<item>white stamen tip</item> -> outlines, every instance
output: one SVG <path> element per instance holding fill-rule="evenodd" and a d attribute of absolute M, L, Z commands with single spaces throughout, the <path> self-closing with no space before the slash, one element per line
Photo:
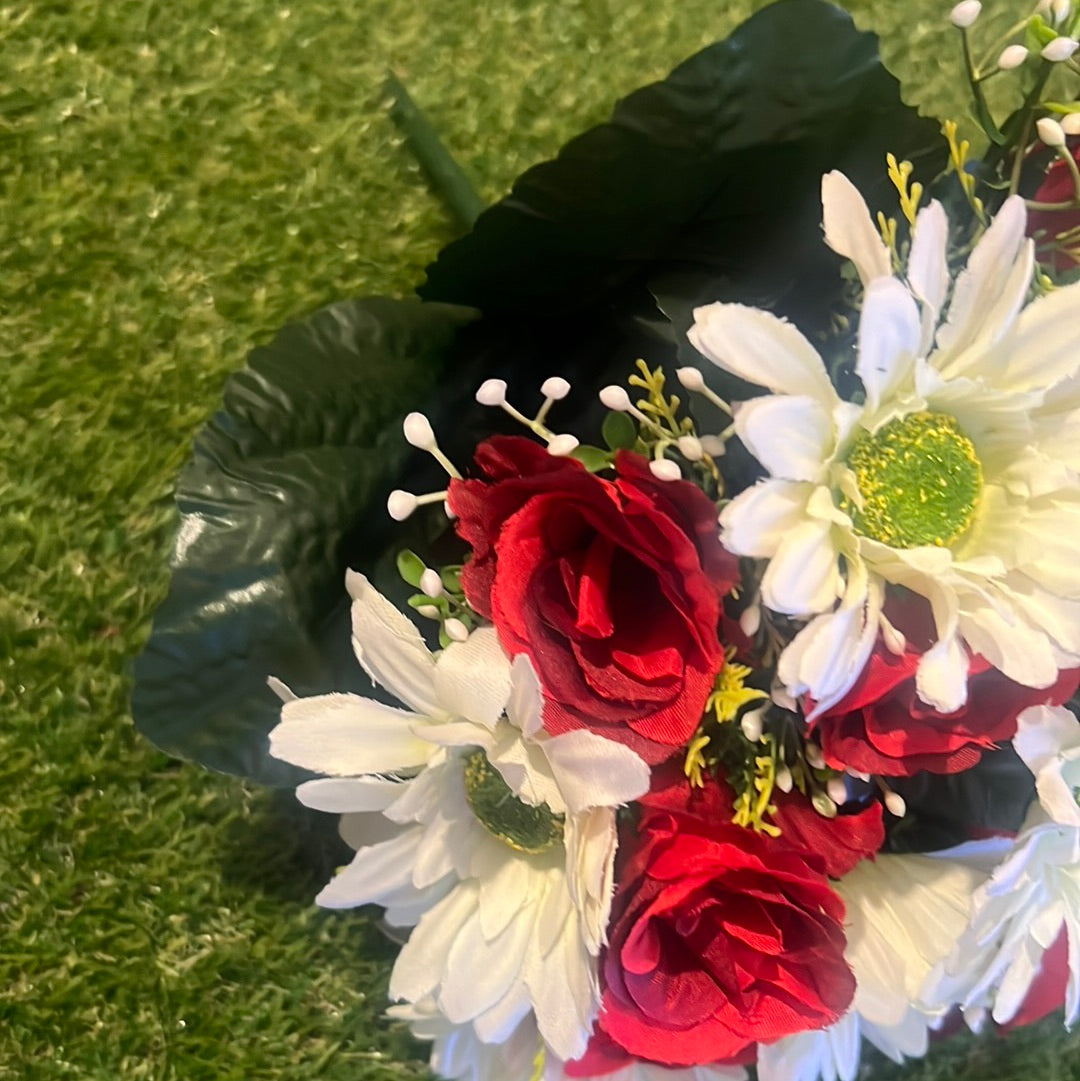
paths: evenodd
<path fill-rule="evenodd" d="M 1063 130 L 1066 134 L 1071 136 L 1080 135 L 1080 112 L 1071 113 L 1063 117 L 1061 121 L 1061 125 Z"/>
<path fill-rule="evenodd" d="M 387 511 L 395 521 L 404 521 L 415 511 L 418 505 L 418 498 L 413 494 L 403 490 L 396 489 L 390 493 L 387 502 Z"/>
<path fill-rule="evenodd" d="M 564 434 L 555 435 L 549 442 L 547 448 L 549 454 L 556 457 L 565 457 L 570 455 L 579 445 L 579 440 L 572 435 Z"/>
<path fill-rule="evenodd" d="M 1037 121 L 1036 126 L 1040 140 L 1047 146 L 1055 149 L 1066 146 L 1066 135 L 1060 123 L 1052 118 L 1044 117 Z"/>
<path fill-rule="evenodd" d="M 775 778 L 776 785 L 783 793 L 790 793 L 793 786 L 793 777 L 790 769 L 786 766 L 782 766 L 777 772 Z"/>
<path fill-rule="evenodd" d="M 722 457 L 725 452 L 725 441 L 716 435 L 706 435 L 700 437 L 699 441 L 703 452 L 714 458 Z"/>
<path fill-rule="evenodd" d="M 1080 44 L 1077 40 L 1064 36 L 1060 36 L 1047 44 L 1041 51 L 1042 58 L 1055 63 L 1067 60 L 1075 53 Z"/>
<path fill-rule="evenodd" d="M 827 793 L 830 799 L 838 805 L 842 805 L 847 802 L 848 796 L 846 782 L 842 776 L 838 776 L 830 779 L 827 784 Z"/>
<path fill-rule="evenodd" d="M 762 615 L 760 605 L 755 602 L 743 610 L 739 618 L 739 626 L 743 633 L 748 637 L 754 637 L 760 628 Z"/>
<path fill-rule="evenodd" d="M 810 743 L 805 744 L 805 757 L 810 766 L 815 769 L 823 769 L 825 766 L 825 760 L 819 747 L 816 744 Z"/>
<path fill-rule="evenodd" d="M 623 387 L 616 385 L 610 385 L 601 389 L 599 393 L 600 400 L 607 409 L 618 412 L 626 412 L 631 410 L 632 406 L 628 393 Z"/>
<path fill-rule="evenodd" d="M 668 459 L 655 459 L 649 462 L 650 471 L 656 479 L 666 482 L 676 481 L 682 479 L 682 473 L 677 463 Z"/>
<path fill-rule="evenodd" d="M 541 392 L 545 398 L 549 398 L 553 400 L 562 400 L 568 395 L 571 389 L 571 385 L 566 379 L 559 377 L 549 377 L 541 386 Z"/>
<path fill-rule="evenodd" d="M 467 640 L 470 635 L 468 629 L 462 621 L 456 618 L 450 618 L 445 621 L 444 628 L 448 637 L 455 642 L 463 642 Z"/>
<path fill-rule="evenodd" d="M 692 462 L 697 462 L 702 460 L 704 453 L 701 442 L 696 436 L 690 435 L 684 435 L 677 439 L 676 444 L 683 457 Z"/>
<path fill-rule="evenodd" d="M 503 380 L 497 379 L 488 379 L 482 383 L 476 392 L 475 397 L 476 401 L 482 405 L 494 407 L 501 406 L 506 400 L 507 383 Z"/>
<path fill-rule="evenodd" d="M 998 59 L 998 67 L 1004 70 L 1012 70 L 1022 65 L 1026 60 L 1029 54 L 1029 50 L 1022 45 L 1014 44 L 1005 48 L 1001 53 Z"/>
<path fill-rule="evenodd" d="M 443 586 L 441 578 L 437 571 L 431 568 L 427 568 L 421 575 L 419 585 L 422 592 L 427 596 L 435 599 L 443 594 Z"/>
<path fill-rule="evenodd" d="M 760 708 L 747 712 L 740 721 L 741 728 L 745 737 L 752 742 L 759 742 L 763 733 L 763 720 L 767 708 Z"/>
<path fill-rule="evenodd" d="M 957 28 L 965 29 L 973 25 L 981 13 L 982 5 L 978 0 L 962 0 L 952 8 L 949 17 L 950 22 Z"/>
<path fill-rule="evenodd" d="M 420 605 L 415 609 L 418 614 L 425 618 L 437 620 L 441 617 L 441 613 L 437 606 L 431 605 Z"/>
<path fill-rule="evenodd" d="M 898 818 L 903 818 L 906 813 L 906 803 L 902 797 L 897 793 L 893 791 L 889 791 L 885 795 L 884 801 L 886 809 L 894 816 Z"/>
<path fill-rule="evenodd" d="M 424 414 L 417 412 L 411 412 L 405 418 L 403 424 L 403 432 L 407 442 L 418 449 L 430 451 L 436 446 L 436 439 L 430 423 Z"/>
<path fill-rule="evenodd" d="M 693 392 L 699 392 L 704 388 L 705 384 L 704 378 L 702 373 L 698 368 L 691 366 L 687 366 L 676 369 L 676 376 L 681 385 L 687 390 Z"/>

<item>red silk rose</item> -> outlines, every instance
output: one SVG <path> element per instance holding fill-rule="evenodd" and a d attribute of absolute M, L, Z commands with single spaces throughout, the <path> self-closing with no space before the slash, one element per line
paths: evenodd
<path fill-rule="evenodd" d="M 914 598 L 890 602 L 886 611 L 892 623 L 905 635 L 905 650 L 900 656 L 889 651 L 880 636 L 863 672 L 845 697 L 817 718 L 812 727 L 820 741 L 827 764 L 883 776 L 912 776 L 921 771 L 943 774 L 959 773 L 976 765 L 984 752 L 1015 736 L 1017 715 L 1030 706 L 1044 704 L 1062 705 L 1077 688 L 1080 670 L 1063 670 L 1052 687 L 1036 689 L 1013 682 L 977 654 L 969 658 L 968 701 L 959 711 L 945 715 L 918 699 L 914 679 L 919 661 L 936 636 L 928 604 Z"/>
<path fill-rule="evenodd" d="M 1043 234 L 1042 241 L 1051 240 L 1057 236 L 1075 231 L 1080 227 L 1080 209 L 1062 210 L 1030 210 L 1027 219 L 1027 233 L 1032 236 Z M 1040 203 L 1060 203 L 1069 201 L 1074 197 L 1075 189 L 1071 171 L 1064 160 L 1056 159 L 1048 169 L 1042 183 L 1033 196 L 1034 200 Z M 1040 252 L 1039 260 L 1059 271 L 1066 271 L 1080 264 L 1080 239 L 1074 235 L 1066 247 Z M 1080 163 L 1080 141 L 1072 149 L 1073 159 Z"/>
<path fill-rule="evenodd" d="M 470 606 L 492 621 L 509 655 L 528 654 L 545 689 L 544 728 L 554 735 L 582 727 L 626 744 L 652 765 L 668 757 L 691 737 L 724 659 L 717 632 L 721 597 L 732 589 L 737 563 L 718 543 L 715 506 L 691 483 L 657 481 L 641 456 L 621 451 L 616 455 L 614 482 L 590 473 L 576 460 L 552 456 L 539 444 L 522 437 L 493 437 L 477 447 L 476 478 L 450 481 L 448 505 L 473 553 L 460 578 Z"/>
<path fill-rule="evenodd" d="M 729 796 L 715 781 L 693 791 L 684 780 L 643 798 L 643 817 L 634 833 L 623 838 L 607 950 L 601 963 L 604 988 L 599 1027 L 629 1054 L 678 1067 L 734 1060 L 755 1043 L 835 1023 L 852 1002 L 856 982 L 844 958 L 843 903 L 829 885 L 820 856 L 732 824 Z"/>

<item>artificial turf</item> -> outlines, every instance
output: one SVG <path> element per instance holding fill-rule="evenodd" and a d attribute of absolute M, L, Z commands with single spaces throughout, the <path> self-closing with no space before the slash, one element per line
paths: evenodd
<path fill-rule="evenodd" d="M 379 90 L 388 66 L 406 80 L 485 199 L 497 198 L 524 167 L 553 153 L 569 135 L 605 117 L 615 99 L 721 35 L 760 3 L 671 0 L 297 0 L 293 6 L 248 0 L 14 2 L 0 6 L 0 348 L 6 366 L 0 397 L 0 1078 L 383 1081 L 426 1077 L 422 1048 L 382 1019 L 392 947 L 377 929 L 376 913 L 322 913 L 309 900 L 339 858 L 329 830 L 279 795 L 170 761 L 138 738 L 129 719 L 130 665 L 166 586 L 173 478 L 198 427 L 216 407 L 225 376 L 282 323 L 335 299 L 362 294 L 407 295 L 455 226 L 400 143 Z M 851 3 L 861 25 L 876 28 L 911 101 L 957 116 L 965 109 L 943 3 Z M 1007 1041 L 963 1039 L 902 1070 L 872 1061 L 874 1078 L 1080 1079 L 1080 1042 L 1053 1020 Z"/>

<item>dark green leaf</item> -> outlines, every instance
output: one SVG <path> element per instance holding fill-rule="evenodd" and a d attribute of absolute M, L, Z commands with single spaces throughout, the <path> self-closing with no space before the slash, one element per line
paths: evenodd
<path fill-rule="evenodd" d="M 618 412 L 609 412 L 605 418 L 602 427 L 602 437 L 605 443 L 611 450 L 630 449 L 635 445 L 637 438 L 637 428 L 632 418 L 626 414 Z"/>
<path fill-rule="evenodd" d="M 582 463 L 588 471 L 595 473 L 611 466 L 613 458 L 611 453 L 599 447 L 581 444 L 572 452 L 571 457 Z"/>
<path fill-rule="evenodd" d="M 419 589 L 421 578 L 426 568 L 424 561 L 415 553 L 405 548 L 397 554 L 396 563 L 398 573 L 404 582 Z"/>
<path fill-rule="evenodd" d="M 396 551 L 407 532 L 388 520 L 384 499 L 409 460 L 399 421 L 436 384 L 460 328 L 476 316 L 466 308 L 369 298 L 335 305 L 281 331 L 270 345 L 253 351 L 247 368 L 229 379 L 223 407 L 196 441 L 194 456 L 180 479 L 177 496 L 181 516 L 169 595 L 156 615 L 152 636 L 136 664 L 133 712 L 139 729 L 166 752 L 271 784 L 293 784 L 300 773 L 267 756 L 266 734 L 276 721 L 279 704 L 264 683 L 273 674 L 302 694 L 364 687 L 362 673 L 350 655 L 343 577 L 347 565 L 370 569 L 378 553 Z M 388 554 L 388 578 L 396 577 Z"/>

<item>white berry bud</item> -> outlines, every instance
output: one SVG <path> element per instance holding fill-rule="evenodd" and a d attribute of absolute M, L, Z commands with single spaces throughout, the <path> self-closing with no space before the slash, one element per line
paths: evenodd
<path fill-rule="evenodd" d="M 422 592 L 427 596 L 435 599 L 443 594 L 443 586 L 441 578 L 437 571 L 431 568 L 427 568 L 420 577 L 419 586 Z"/>
<path fill-rule="evenodd" d="M 767 707 L 749 711 L 742 717 L 740 723 L 742 732 L 745 737 L 752 742 L 759 742 L 763 733 L 763 722 Z"/>
<path fill-rule="evenodd" d="M 670 482 L 680 480 L 682 476 L 681 471 L 677 463 L 668 459 L 655 459 L 649 462 L 650 471 L 656 479 L 666 482 Z"/>
<path fill-rule="evenodd" d="M 455 642 L 463 642 L 467 640 L 469 636 L 469 630 L 462 621 L 456 618 L 450 618 L 445 621 L 444 625 L 444 629 L 448 637 Z"/>
<path fill-rule="evenodd" d="M 507 384 L 504 380 L 496 379 L 489 379 L 481 384 L 475 395 L 476 401 L 481 405 L 496 407 L 502 405 L 506 399 Z"/>
<path fill-rule="evenodd" d="M 571 385 L 566 379 L 559 377 L 549 377 L 541 386 L 541 392 L 545 398 L 549 398 L 555 400 L 562 400 L 568 395 L 571 389 Z"/>
<path fill-rule="evenodd" d="M 1045 46 L 1041 52 L 1042 59 L 1056 63 L 1067 60 L 1075 53 L 1080 44 L 1077 40 L 1064 36 L 1059 36 Z"/>
<path fill-rule="evenodd" d="M 1012 70 L 1022 65 L 1026 60 L 1029 54 L 1029 50 L 1025 46 L 1018 44 L 1013 44 L 1005 48 L 1001 53 L 998 59 L 998 67 L 1004 70 Z"/>
<path fill-rule="evenodd" d="M 436 445 L 436 439 L 430 423 L 425 415 L 418 412 L 411 412 L 405 418 L 403 424 L 403 430 L 406 441 L 411 445 L 419 449 L 431 451 Z"/>
<path fill-rule="evenodd" d="M 556 457 L 565 457 L 570 455 L 579 445 L 579 440 L 573 435 L 564 433 L 564 434 L 555 435 L 549 442 L 547 448 L 549 454 Z"/>
<path fill-rule="evenodd" d="M 829 779 L 827 785 L 827 793 L 830 799 L 838 805 L 842 805 L 847 802 L 848 797 L 846 784 L 842 776 L 837 776 Z"/>
<path fill-rule="evenodd" d="M 698 368 L 691 366 L 686 366 L 676 370 L 676 376 L 681 385 L 687 390 L 693 392 L 699 392 L 704 388 L 705 384 L 703 375 Z"/>
<path fill-rule="evenodd" d="M 973 25 L 981 13 L 982 5 L 978 0 L 961 0 L 961 2 L 955 5 L 952 9 L 949 16 L 950 22 L 957 28 L 965 29 Z"/>
<path fill-rule="evenodd" d="M 1065 147 L 1066 141 L 1066 135 L 1060 123 L 1052 118 L 1044 117 L 1037 121 L 1036 126 L 1039 138 L 1047 146 L 1053 148 Z"/>
<path fill-rule="evenodd" d="M 623 387 L 616 385 L 610 385 L 601 389 L 599 393 L 600 400 L 607 409 L 617 412 L 627 412 L 633 408 L 628 393 Z"/>
<path fill-rule="evenodd" d="M 1068 18 L 1071 11 L 1071 0 L 1052 0 L 1050 7 L 1053 19 L 1056 25 L 1060 25 Z"/>
<path fill-rule="evenodd" d="M 1063 130 L 1065 134 L 1071 136 L 1080 135 L 1080 112 L 1076 112 L 1065 115 L 1060 122 Z"/>
<path fill-rule="evenodd" d="M 893 791 L 889 791 L 885 795 L 884 801 L 886 809 L 894 816 L 898 818 L 903 818 L 906 813 L 906 803 L 902 797 L 897 793 Z"/>
<path fill-rule="evenodd" d="M 441 618 L 441 613 L 438 607 L 431 605 L 420 605 L 415 609 L 418 614 L 428 619 L 437 620 Z"/>
<path fill-rule="evenodd" d="M 791 792 L 793 785 L 793 777 L 790 769 L 786 766 L 782 766 L 776 771 L 775 780 L 776 787 L 786 794 Z"/>
<path fill-rule="evenodd" d="M 702 448 L 703 452 L 714 458 L 722 457 L 725 453 L 725 441 L 716 435 L 706 435 L 700 437 L 699 441 Z"/>
<path fill-rule="evenodd" d="M 387 501 L 387 510 L 392 519 L 396 521 L 404 521 L 415 511 L 418 505 L 418 499 L 414 494 L 396 488 L 390 494 Z"/>
<path fill-rule="evenodd" d="M 756 603 L 752 603 L 740 613 L 739 622 L 740 628 L 745 635 L 751 638 L 757 633 L 760 628 L 761 622 L 761 609 L 760 605 Z"/>
<path fill-rule="evenodd" d="M 816 744 L 810 743 L 805 744 L 805 757 L 810 766 L 816 769 L 823 769 L 825 766 L 825 760 L 819 747 Z"/>
<path fill-rule="evenodd" d="M 700 441 L 696 436 L 687 434 L 680 437 L 675 441 L 680 453 L 689 461 L 694 462 L 701 461 L 704 455 L 704 452 Z"/>

